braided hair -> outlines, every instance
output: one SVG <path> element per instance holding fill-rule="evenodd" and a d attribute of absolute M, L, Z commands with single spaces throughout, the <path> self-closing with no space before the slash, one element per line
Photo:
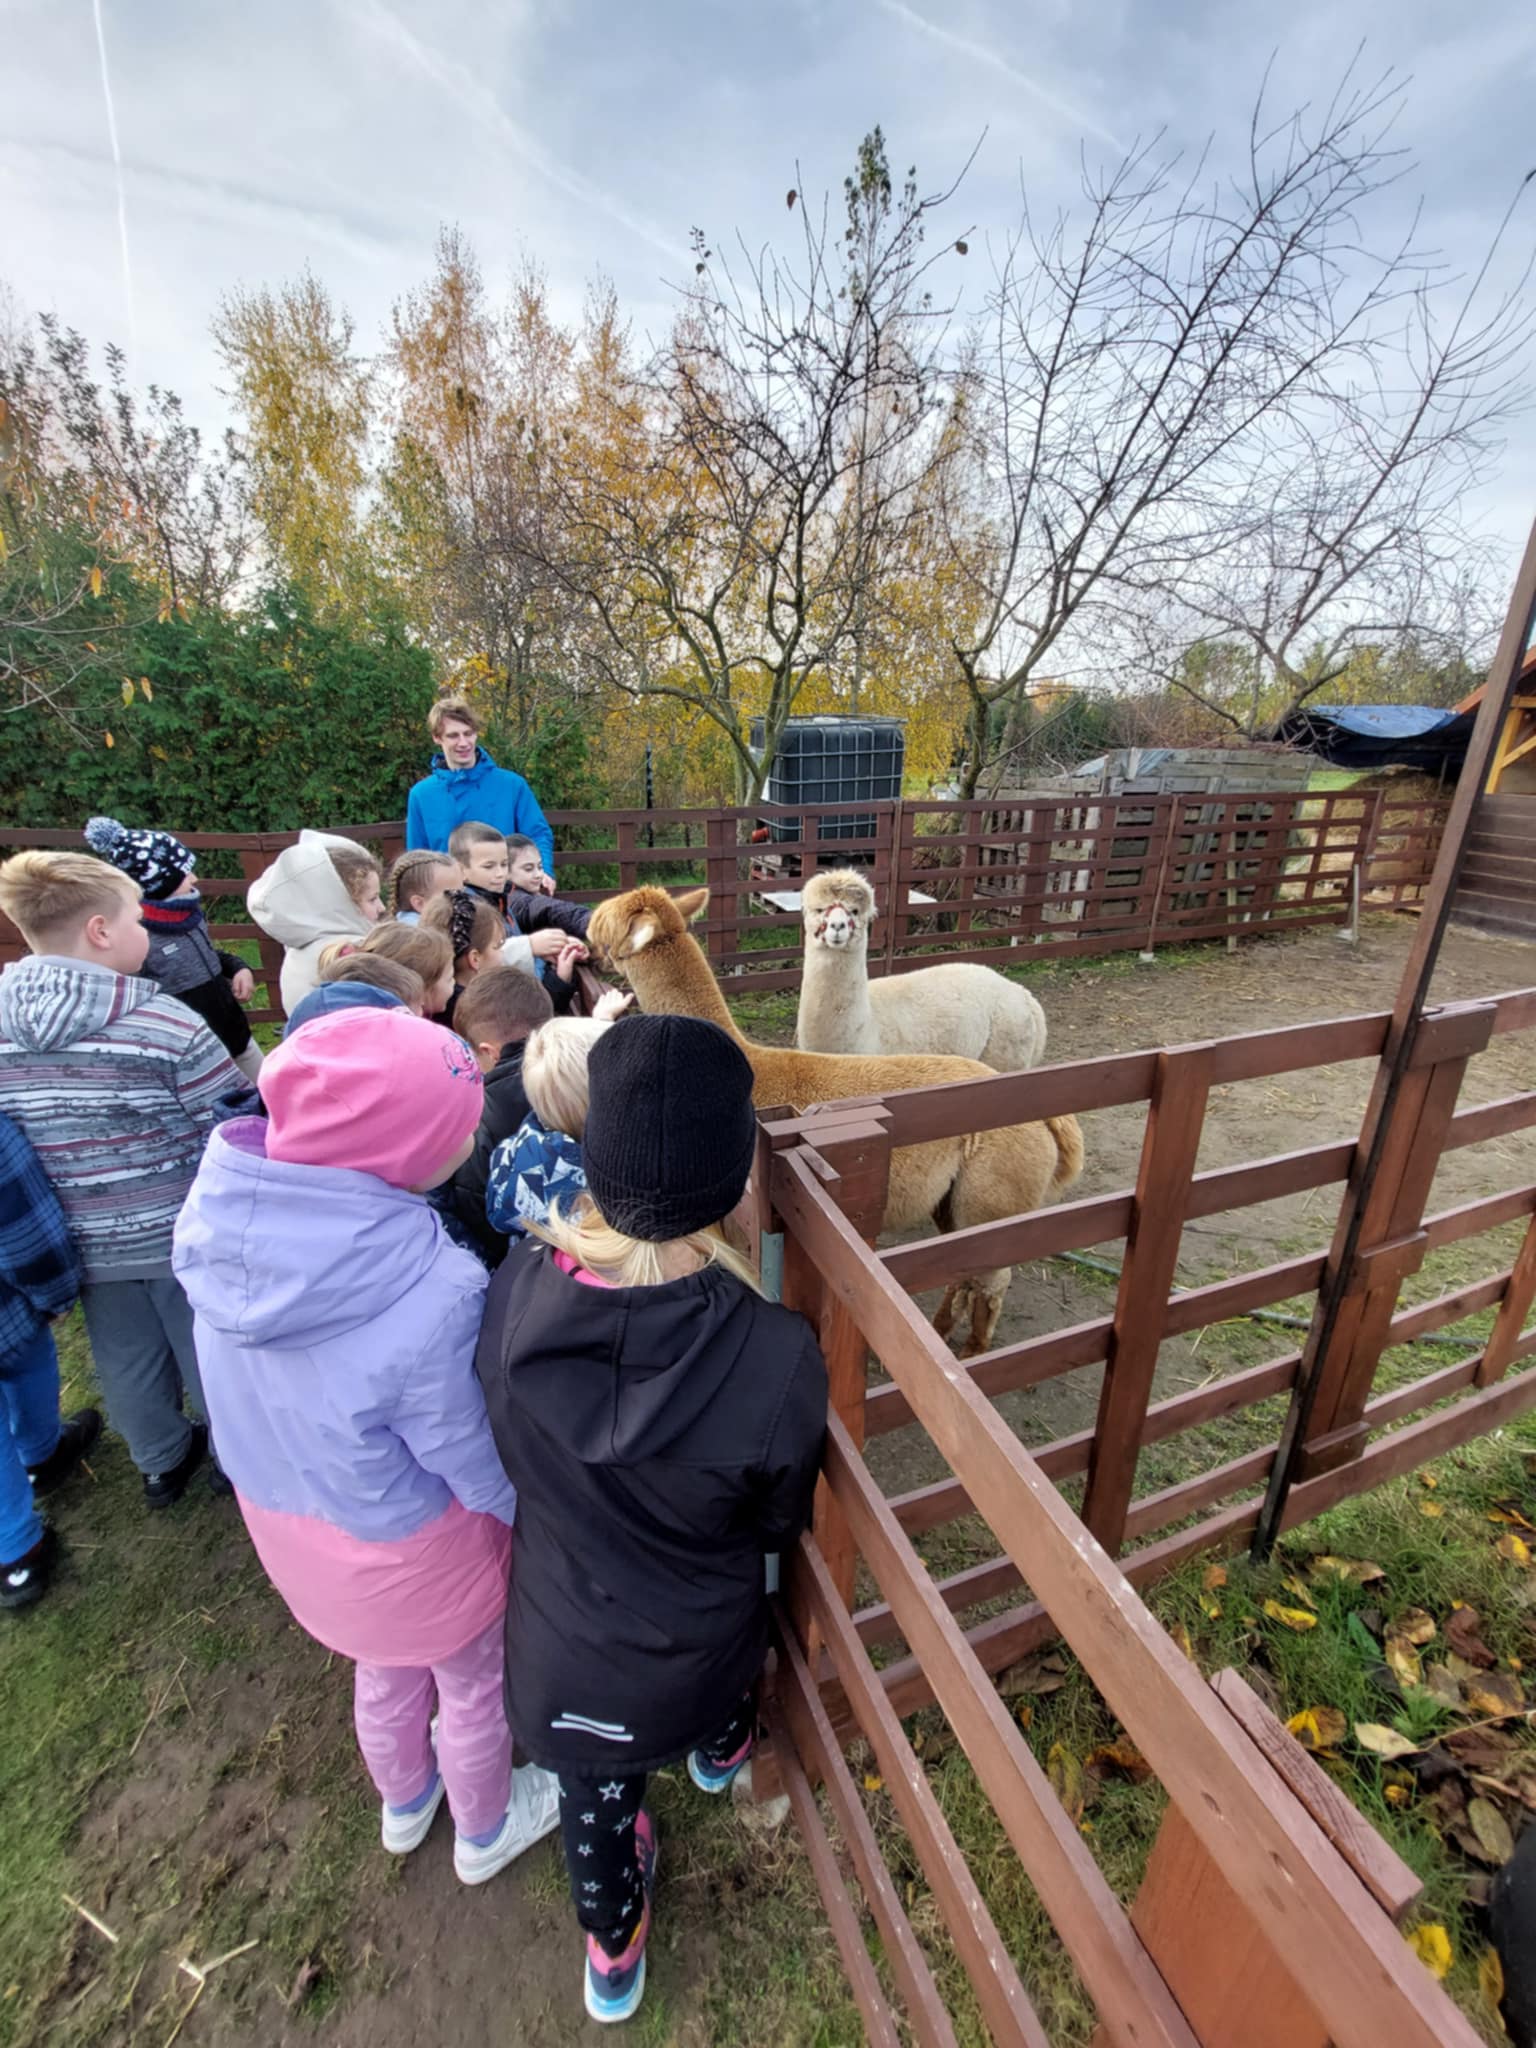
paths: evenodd
<path fill-rule="evenodd" d="M 436 899 L 422 914 L 421 924 L 447 933 L 452 945 L 456 965 L 472 950 L 484 953 L 506 938 L 506 926 L 501 916 L 489 903 L 466 888 L 458 888 Z"/>

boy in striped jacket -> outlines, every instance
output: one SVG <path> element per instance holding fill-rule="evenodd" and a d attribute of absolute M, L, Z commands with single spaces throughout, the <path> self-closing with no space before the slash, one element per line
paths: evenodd
<path fill-rule="evenodd" d="M 139 887 L 118 869 L 84 855 L 28 851 L 0 863 L 0 906 L 20 929 L 33 953 L 0 974 L 0 1106 L 27 1135 L 62 1204 L 82 1267 L 82 1300 L 93 1356 L 109 1417 L 142 1474 L 147 1505 L 162 1509 L 178 1500 L 209 1449 L 189 1306 L 171 1270 L 172 1229 L 216 1117 L 216 1103 L 243 1086 L 242 1078 L 208 1025 L 141 973 L 150 938 L 141 923 Z"/>

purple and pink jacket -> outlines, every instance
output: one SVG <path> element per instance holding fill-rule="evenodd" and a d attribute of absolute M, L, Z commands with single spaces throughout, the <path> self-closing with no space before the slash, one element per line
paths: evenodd
<path fill-rule="evenodd" d="M 425 1200 L 359 1171 L 285 1164 L 266 1158 L 267 1123 L 252 1117 L 216 1129 L 176 1227 L 172 1264 L 195 1310 L 197 1347 L 212 1430 L 262 1564 L 303 1628 L 348 1657 L 389 1665 L 426 1666 L 456 1652 L 495 1621 L 505 1608 L 509 1544 L 517 1497 L 497 1455 L 473 1362 L 488 1280 L 482 1264 L 450 1241 Z"/>

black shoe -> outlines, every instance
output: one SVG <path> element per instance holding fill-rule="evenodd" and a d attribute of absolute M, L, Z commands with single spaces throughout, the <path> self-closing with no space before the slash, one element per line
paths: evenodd
<path fill-rule="evenodd" d="M 102 1417 L 94 1408 L 83 1408 L 63 1420 L 55 1449 L 38 1465 L 27 1468 L 35 1496 L 40 1498 L 63 1484 L 93 1449 L 102 1431 Z"/>
<path fill-rule="evenodd" d="M 208 1490 L 215 1499 L 229 1498 L 234 1496 L 235 1488 L 220 1464 L 216 1455 L 210 1455 L 208 1470 Z"/>
<path fill-rule="evenodd" d="M 202 1422 L 192 1422 L 188 1449 L 177 1465 L 167 1472 L 144 1475 L 144 1491 L 147 1507 L 157 1510 L 170 1507 L 181 1499 L 192 1476 L 207 1458 L 209 1445 L 208 1425 Z"/>
<path fill-rule="evenodd" d="M 48 1588 L 59 1558 L 59 1541 L 53 1529 L 45 1526 L 41 1540 L 21 1558 L 10 1564 L 0 1564 L 0 1608 L 11 1611 L 23 1610 L 41 1600 Z"/>

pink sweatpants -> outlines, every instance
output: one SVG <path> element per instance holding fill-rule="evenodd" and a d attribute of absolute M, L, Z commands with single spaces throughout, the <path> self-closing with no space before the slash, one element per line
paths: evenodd
<path fill-rule="evenodd" d="M 382 1799 L 391 1806 L 408 1806 L 424 1792 L 440 1769 L 457 1833 L 479 1837 L 500 1826 L 510 1795 L 511 1741 L 503 1704 L 504 1624 L 500 1618 L 465 1647 L 430 1667 L 385 1666 L 358 1661 L 355 1674 L 355 1727 L 361 1753 Z M 430 1739 L 430 1722 L 435 1697 L 439 1715 L 435 1765 Z"/>

